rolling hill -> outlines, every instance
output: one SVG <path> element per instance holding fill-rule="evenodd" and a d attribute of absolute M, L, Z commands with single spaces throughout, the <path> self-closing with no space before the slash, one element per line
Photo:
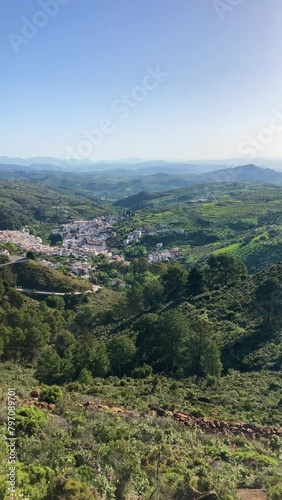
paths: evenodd
<path fill-rule="evenodd" d="M 282 255 L 282 188 L 278 186 L 272 186 L 260 183 L 219 183 L 213 184 L 197 185 L 189 188 L 177 189 L 164 193 L 140 193 L 122 200 L 117 203 L 119 207 L 123 207 L 138 212 L 120 226 L 113 244 L 122 246 L 125 235 L 137 228 L 144 232 L 140 242 L 148 252 L 154 250 L 157 243 L 162 242 L 165 248 L 179 247 L 182 251 L 185 260 L 190 263 L 200 261 L 213 252 L 230 252 L 244 261 L 248 267 L 249 271 L 254 272 L 268 263 L 278 262 Z"/>
<path fill-rule="evenodd" d="M 216 171 L 207 170 L 201 165 L 190 165 L 160 162 L 137 163 L 131 168 L 122 164 L 100 164 L 88 171 L 83 169 L 70 171 L 62 168 L 58 169 L 53 165 L 31 165 L 30 167 L 5 164 L 0 165 L 0 178 L 24 181 L 30 183 L 41 183 L 52 189 L 58 189 L 70 194 L 75 193 L 86 198 L 93 198 L 93 202 L 102 197 L 111 201 L 116 201 L 143 191 L 149 192 L 164 191 L 201 184 L 224 182 L 261 182 L 282 185 L 282 173 L 268 168 L 260 168 L 254 165 L 248 165 L 231 168 L 223 168 L 219 165 L 215 165 Z"/>
<path fill-rule="evenodd" d="M 95 198 L 89 199 L 74 192 L 67 194 L 56 187 L 50 188 L 44 185 L 19 181 L 7 180 L 0 180 L 0 230 L 11 229 L 19 229 L 24 225 L 39 222 L 54 224 L 60 224 L 76 218 L 90 218 L 104 213 L 110 208 L 107 204 Z"/>

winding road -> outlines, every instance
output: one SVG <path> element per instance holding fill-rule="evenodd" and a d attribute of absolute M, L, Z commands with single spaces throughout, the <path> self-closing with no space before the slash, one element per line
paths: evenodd
<path fill-rule="evenodd" d="M 3 267 L 15 264 L 24 262 L 28 260 L 26 257 L 12 256 L 9 257 L 10 261 L 6 263 L 0 265 L 0 267 Z"/>
<path fill-rule="evenodd" d="M 31 289 L 20 287 L 16 287 L 16 289 L 20 292 L 29 294 L 50 295 L 64 296 L 67 295 L 80 295 L 86 293 L 86 294 L 90 293 L 92 294 L 97 292 L 97 291 L 102 288 L 99 286 L 93 285 L 91 290 L 84 291 L 64 292 L 48 291 Z M 0 265 L 0 268 L 3 267 L 15 264 L 24 262 L 28 260 L 26 257 L 18 256 L 11 256 L 9 257 L 10 261 L 6 263 Z"/>
<path fill-rule="evenodd" d="M 62 296 L 71 295 L 92 294 L 96 293 L 102 287 L 93 285 L 92 290 L 81 291 L 67 292 L 44 291 L 42 290 L 31 289 L 20 287 L 16 287 L 17 291 L 24 293 L 30 294 L 49 295 L 53 295 Z"/>

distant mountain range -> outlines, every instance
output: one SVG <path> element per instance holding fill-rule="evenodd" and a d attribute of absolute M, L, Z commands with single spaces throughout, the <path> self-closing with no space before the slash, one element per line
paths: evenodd
<path fill-rule="evenodd" d="M 119 170 L 126 171 L 138 171 L 144 174 L 163 173 L 179 174 L 192 173 L 197 174 L 239 166 L 243 166 L 247 160 L 238 158 L 226 160 L 189 160 L 185 161 L 173 160 L 145 160 L 134 158 L 129 158 L 117 160 L 100 161 L 96 162 L 88 160 L 72 160 L 69 162 L 63 159 L 48 157 L 18 158 L 13 158 L 2 156 L 0 159 L 0 168 L 9 167 L 13 168 L 24 167 L 34 170 L 66 171 L 73 172 L 79 171 L 88 172 L 115 171 Z M 264 168 L 271 168 L 282 171 L 282 159 L 268 159 L 256 158 L 251 161 L 257 166 Z"/>
<path fill-rule="evenodd" d="M 282 172 L 277 171 L 269 168 L 261 168 L 252 164 L 248 164 L 250 165 L 239 166 L 232 168 L 214 171 L 210 173 L 201 174 L 199 177 L 201 178 L 202 182 L 261 182 L 277 184 L 282 184 Z"/>
<path fill-rule="evenodd" d="M 0 164 L 0 178 L 42 184 L 54 189 L 59 189 L 63 192 L 68 190 L 78 194 L 89 195 L 116 201 L 141 192 L 164 192 L 172 189 L 183 188 L 199 184 L 246 182 L 264 183 L 282 186 L 282 171 L 266 168 L 262 168 L 254 164 L 225 168 L 219 165 L 213 170 L 206 170 L 207 165 L 185 164 L 162 162 L 144 162 L 125 164 L 114 163 L 106 164 L 107 168 L 102 168 L 102 164 L 97 164 L 89 170 L 84 167 L 69 171 L 54 165 L 39 163 L 28 166 L 11 163 Z"/>

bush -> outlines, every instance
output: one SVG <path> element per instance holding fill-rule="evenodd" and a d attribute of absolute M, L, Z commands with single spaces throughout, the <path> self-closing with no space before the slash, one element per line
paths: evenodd
<path fill-rule="evenodd" d="M 93 377 L 90 371 L 85 368 L 83 368 L 80 374 L 79 381 L 80 384 L 88 385 L 92 385 L 94 381 Z"/>
<path fill-rule="evenodd" d="M 94 491 L 92 491 L 84 485 L 79 482 L 72 479 L 65 480 L 59 479 L 57 489 L 58 494 L 57 498 L 63 498 L 66 500 L 72 499 L 73 500 L 93 500 L 98 499 Z"/>
<path fill-rule="evenodd" d="M 153 372 L 152 367 L 146 364 L 145 364 L 141 367 L 135 368 L 132 372 L 132 377 L 135 379 L 144 379 L 152 375 Z"/>
<path fill-rule="evenodd" d="M 29 436 L 36 434 L 40 428 L 41 428 L 45 421 L 45 414 L 36 408 L 30 407 L 22 407 L 16 410 L 16 427 L 18 432 L 25 434 Z"/>
<path fill-rule="evenodd" d="M 39 400 L 42 401 L 49 403 L 55 404 L 59 403 L 62 399 L 63 397 L 63 393 L 60 387 L 56 385 L 51 385 L 53 386 L 43 386 L 41 390 Z"/>
<path fill-rule="evenodd" d="M 271 500 L 281 500 L 282 496 L 282 483 L 281 483 L 275 487 L 274 488 L 271 492 L 270 495 Z"/>
<path fill-rule="evenodd" d="M 77 381 L 76 381 L 68 383 L 65 387 L 66 389 L 66 390 L 70 392 L 83 392 L 81 383 Z"/>

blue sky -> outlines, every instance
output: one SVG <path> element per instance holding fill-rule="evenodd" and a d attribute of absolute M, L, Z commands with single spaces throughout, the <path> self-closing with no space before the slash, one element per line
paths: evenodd
<path fill-rule="evenodd" d="M 282 43 L 282 0 L 113 0 L 52 0 L 55 15 L 46 14 L 40 17 L 49 0 L 12 0 L 2 3 L 0 26 L 0 107 L 1 111 L 0 132 L 0 155 L 29 157 L 41 155 L 63 157 L 72 152 L 96 160 L 134 157 L 156 159 L 214 159 L 244 156 L 250 137 L 264 137 L 265 143 L 258 138 L 257 157 L 282 157 L 282 133 L 279 125 L 272 131 L 272 121 L 275 114 L 281 112 L 280 126 L 282 123 L 282 67 L 281 63 Z M 143 79 L 158 66 L 165 75 L 161 81 L 150 79 L 151 90 L 145 88 Z M 98 138 L 88 149 L 84 134 L 91 134 Z M 30 38 L 26 39 L 26 20 L 32 24 Z M 121 112 L 120 103 L 132 94 L 130 104 L 123 104 Z M 261 130 L 270 129 L 268 142 L 267 134 L 260 136 Z M 34 26 L 41 22 L 46 24 L 42 27 Z M 215 6 L 217 2 L 221 17 Z"/>

